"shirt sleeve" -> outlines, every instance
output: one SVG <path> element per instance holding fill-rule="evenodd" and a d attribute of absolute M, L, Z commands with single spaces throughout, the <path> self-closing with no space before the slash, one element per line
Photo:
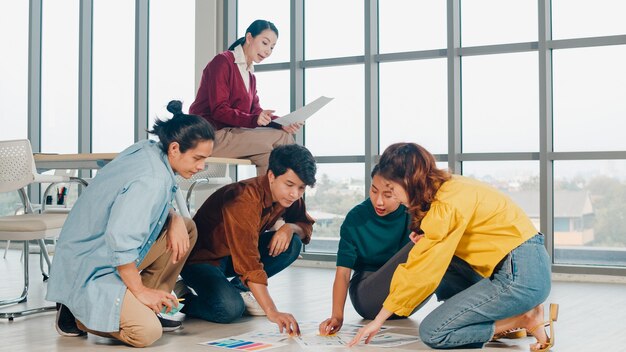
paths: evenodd
<path fill-rule="evenodd" d="M 348 268 L 353 269 L 356 263 L 357 257 L 357 253 L 355 244 L 352 240 L 355 235 L 355 227 L 350 225 L 349 224 L 350 212 L 347 217 L 341 226 L 340 231 L 340 240 L 338 246 L 336 265 Z"/>
<path fill-rule="evenodd" d="M 304 235 L 303 244 L 309 244 L 311 239 L 312 233 L 312 228 L 315 221 L 306 211 L 305 203 L 301 198 L 285 210 L 284 221 L 287 223 L 292 223 L 300 226 L 303 230 Z"/>
<path fill-rule="evenodd" d="M 258 127 L 256 121 L 259 113 L 254 114 L 254 101 L 252 106 L 253 108 L 251 112 L 247 112 L 231 107 L 230 100 L 231 94 L 236 94 L 236 92 L 231 92 L 233 88 L 230 81 L 230 76 L 231 65 L 226 57 L 222 55 L 217 55 L 209 64 L 208 68 L 209 72 L 206 83 L 207 83 L 209 107 L 211 114 L 211 118 L 230 126 L 252 128 Z M 258 107 L 258 98 L 255 92 L 255 98 Z"/>
<path fill-rule="evenodd" d="M 242 195 L 222 208 L 224 227 L 227 243 L 231 254 L 234 270 L 241 278 L 241 280 L 246 286 L 249 281 L 260 284 L 267 285 L 267 275 L 263 268 L 258 247 L 260 222 L 261 206 L 260 202 L 249 194 L 242 194 Z"/>
<path fill-rule="evenodd" d="M 441 281 L 454 254 L 457 246 L 467 226 L 466 220 L 450 205 L 439 203 L 432 203 L 431 208 L 421 222 L 421 228 L 424 232 L 424 237 L 416 243 L 409 255 L 406 263 L 398 266 L 394 273 L 390 288 L 390 292 L 382 306 L 400 316 L 407 316 L 425 299 L 435 291 Z"/>
<path fill-rule="evenodd" d="M 105 241 L 112 252 L 111 265 L 115 267 L 135 261 L 138 257 L 140 249 L 151 234 L 153 223 L 167 203 L 164 193 L 165 187 L 164 181 L 158 177 L 148 180 L 135 180 L 123 187 L 119 192 L 111 208 L 105 232 Z"/>

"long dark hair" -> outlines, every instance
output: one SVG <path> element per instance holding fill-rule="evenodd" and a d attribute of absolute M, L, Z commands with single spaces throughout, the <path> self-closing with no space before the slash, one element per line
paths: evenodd
<path fill-rule="evenodd" d="M 258 19 L 249 25 L 246 30 L 246 34 L 250 33 L 253 38 L 255 37 L 265 30 L 269 29 L 273 31 L 278 38 L 279 33 L 277 27 L 271 22 L 266 20 Z M 230 45 L 231 46 L 227 49 L 233 51 L 236 47 L 245 43 L 245 33 L 244 36 L 238 39 L 232 44 Z"/>
<path fill-rule="evenodd" d="M 160 149 L 167 155 L 169 146 L 173 141 L 179 144 L 181 153 L 185 152 L 189 149 L 195 148 L 199 141 L 215 140 L 215 131 L 212 125 L 203 118 L 195 115 L 190 115 L 182 113 L 182 102 L 177 100 L 171 100 L 167 106 L 167 110 L 174 115 L 171 119 L 164 121 L 158 119 L 153 126 L 148 132 L 158 137 L 160 142 Z"/>
<path fill-rule="evenodd" d="M 438 169 L 436 165 L 436 161 L 433 155 L 420 145 L 413 143 L 397 143 L 389 146 L 383 153 L 378 164 L 380 169 L 379 174 L 382 178 L 401 184 L 408 195 L 408 211 L 413 217 L 411 229 L 421 234 L 420 223 L 430 208 L 431 203 L 434 201 L 436 194 L 442 184 L 451 178 L 451 174 L 445 170 Z"/>

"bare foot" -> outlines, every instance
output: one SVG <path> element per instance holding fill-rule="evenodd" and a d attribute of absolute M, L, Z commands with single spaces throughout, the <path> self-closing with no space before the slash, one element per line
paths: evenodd
<path fill-rule="evenodd" d="M 538 348 L 548 340 L 545 330 L 541 327 L 537 328 L 540 325 L 544 322 L 544 308 L 542 303 L 527 312 L 519 315 L 496 322 L 495 328 L 496 334 L 511 330 L 524 328 L 527 332 L 531 332 L 538 342 L 532 345 L 531 349 Z M 532 331 L 533 328 L 536 328 Z"/>
<path fill-rule="evenodd" d="M 548 337 L 543 326 L 544 321 L 545 323 L 544 312 L 544 308 L 543 303 L 539 305 L 523 315 L 525 318 L 525 323 L 524 327 L 528 333 L 530 333 L 537 339 L 537 343 L 531 344 L 531 350 L 539 349 L 543 347 L 548 340 Z"/>

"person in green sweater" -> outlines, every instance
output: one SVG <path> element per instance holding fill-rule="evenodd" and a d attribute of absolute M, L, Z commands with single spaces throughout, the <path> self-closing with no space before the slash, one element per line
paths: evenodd
<path fill-rule="evenodd" d="M 378 174 L 379 168 L 377 164 L 371 173 L 372 181 L 369 193 L 369 198 L 356 206 L 348 213 L 341 227 L 339 247 L 337 254 L 337 266 L 333 289 L 332 315 L 318 326 L 321 335 L 335 334 L 342 328 L 345 303 L 348 292 L 353 306 L 359 315 L 366 319 L 372 319 L 376 316 L 389 292 L 390 283 L 396 267 L 407 260 L 408 253 L 414 245 L 409 236 L 410 217 L 405 207 L 398 202 L 389 191 L 385 191 L 383 180 Z M 351 271 L 355 272 L 350 280 Z"/>

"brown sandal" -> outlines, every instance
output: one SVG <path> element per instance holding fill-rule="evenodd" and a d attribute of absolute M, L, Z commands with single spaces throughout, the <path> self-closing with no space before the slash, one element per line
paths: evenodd
<path fill-rule="evenodd" d="M 527 336 L 527 333 L 525 329 L 521 328 L 516 328 L 497 333 L 495 333 L 491 340 L 492 341 L 496 341 L 500 339 L 518 339 L 523 338 Z"/>
<path fill-rule="evenodd" d="M 548 321 L 543 322 L 528 330 L 528 333 L 533 334 L 537 329 L 542 328 L 549 327 L 550 332 L 548 336 L 548 333 L 546 342 L 540 342 L 537 340 L 538 347 L 531 345 L 529 350 L 533 351 L 542 352 L 549 351 L 552 346 L 554 346 L 555 340 L 554 326 L 554 322 L 557 321 L 559 308 L 559 304 L 550 304 L 550 317 Z"/>

